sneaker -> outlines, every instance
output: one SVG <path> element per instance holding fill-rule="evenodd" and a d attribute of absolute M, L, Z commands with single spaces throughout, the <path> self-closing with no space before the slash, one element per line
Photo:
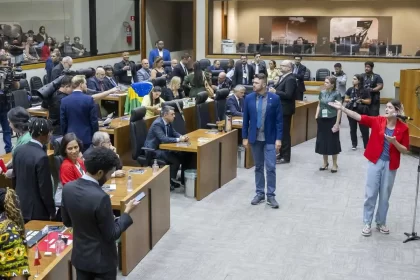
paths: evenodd
<path fill-rule="evenodd" d="M 265 196 L 263 195 L 256 195 L 252 201 L 251 202 L 252 205 L 257 205 L 262 202 L 264 202 L 265 198 Z"/>
<path fill-rule="evenodd" d="M 275 198 L 276 197 L 267 197 L 267 204 L 273 208 L 275 209 L 279 208 L 279 205 Z"/>
<path fill-rule="evenodd" d="M 382 233 L 384 234 L 388 234 L 390 233 L 388 227 L 387 229 L 386 225 L 381 225 L 377 224 L 376 229 Z"/>
<path fill-rule="evenodd" d="M 356 146 L 353 146 L 352 149 L 354 152 L 356 150 Z"/>
<path fill-rule="evenodd" d="M 365 236 L 371 236 L 371 226 L 367 224 L 366 224 L 362 231 L 362 235 Z"/>

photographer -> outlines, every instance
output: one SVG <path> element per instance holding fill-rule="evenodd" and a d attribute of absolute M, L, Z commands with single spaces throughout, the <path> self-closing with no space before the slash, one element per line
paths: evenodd
<path fill-rule="evenodd" d="M 363 76 L 358 74 L 354 75 L 352 82 L 353 87 L 349 88 L 346 93 L 345 102 L 347 102 L 346 107 L 348 109 L 356 112 L 361 115 L 369 115 L 369 106 L 371 103 L 371 97 L 368 90 L 363 87 Z M 352 118 L 348 117 L 350 128 L 350 133 L 352 144 L 352 150 L 356 150 L 357 146 L 357 126 L 358 122 Z M 359 123 L 359 127 L 363 140 L 365 150 L 369 139 L 369 128 Z"/>
<path fill-rule="evenodd" d="M 6 153 L 10 153 L 12 150 L 11 133 L 11 129 L 8 122 L 7 113 L 10 108 L 10 103 L 7 96 L 10 90 L 10 87 L 18 88 L 18 82 L 12 82 L 12 84 L 7 84 L 11 81 L 7 80 L 10 75 L 9 70 L 11 73 L 12 69 L 8 66 L 9 60 L 4 56 L 0 56 L 0 124 L 2 128 L 3 136 L 3 141 L 5 145 L 4 149 Z M 2 70 L 6 68 L 8 70 Z"/>
<path fill-rule="evenodd" d="M 363 80 L 363 87 L 368 90 L 371 96 L 371 102 L 369 110 L 370 115 L 373 116 L 377 116 L 379 115 L 380 105 L 380 92 L 383 88 L 383 80 L 380 75 L 373 73 L 374 63 L 370 61 L 366 61 L 368 62 L 365 62 L 365 73 L 362 74 Z"/>
<path fill-rule="evenodd" d="M 42 104 L 42 108 L 48 109 L 49 114 L 49 118 L 52 124 L 53 129 L 52 132 L 51 143 L 56 139 L 62 136 L 61 134 L 60 121 L 60 112 L 61 100 L 68 95 L 72 93 L 73 90 L 71 85 L 71 81 L 73 76 L 67 75 L 62 78 L 60 88 L 52 94 L 50 98 L 43 100 Z"/>

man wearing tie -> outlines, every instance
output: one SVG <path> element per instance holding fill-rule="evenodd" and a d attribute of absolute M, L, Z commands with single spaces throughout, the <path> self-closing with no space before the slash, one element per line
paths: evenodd
<path fill-rule="evenodd" d="M 233 86 L 240 85 L 252 85 L 252 80 L 254 76 L 254 69 L 251 64 L 250 66 L 248 63 L 248 59 L 246 55 L 241 55 L 241 63 L 237 63 L 235 67 L 234 74 L 232 78 L 232 84 Z"/>
<path fill-rule="evenodd" d="M 179 183 L 176 179 L 180 164 L 185 170 L 186 164 L 183 163 L 186 157 L 183 157 L 180 153 L 171 151 L 159 150 L 159 144 L 169 143 L 188 142 L 189 140 L 188 136 L 184 136 L 179 133 L 173 128 L 172 123 L 175 118 L 175 109 L 169 105 L 162 108 L 161 117 L 157 118 L 152 124 L 148 132 L 144 146 L 155 150 L 156 158 L 163 160 L 170 166 L 170 182 L 171 190 L 181 187 Z M 181 185 L 184 181 L 184 170 L 181 171 Z"/>
<path fill-rule="evenodd" d="M 191 56 L 187 53 L 185 53 L 181 58 L 181 60 L 179 64 L 174 67 L 172 73 L 172 77 L 176 76 L 181 78 L 181 84 L 183 83 L 185 76 L 189 75 L 188 74 L 188 65 L 191 59 Z"/>
<path fill-rule="evenodd" d="M 282 107 L 283 119 L 283 133 L 282 144 L 281 148 L 280 153 L 277 157 L 277 163 L 282 164 L 290 162 L 291 154 L 291 137 L 290 133 L 292 116 L 295 112 L 295 101 L 297 88 L 297 84 L 296 79 L 292 73 L 293 63 L 288 60 L 284 60 L 280 65 L 280 71 L 283 73 L 279 81 L 274 87 L 269 90 L 272 93 L 276 93 L 280 98 Z"/>
<path fill-rule="evenodd" d="M 253 92 L 247 95 L 245 99 L 243 118 L 243 127 L 242 132 L 243 142 L 243 146 L 246 147 L 250 144 L 255 164 L 255 173 L 256 195 L 251 202 L 253 206 L 265 201 L 265 186 L 264 165 L 266 166 L 267 182 L 267 204 L 274 208 L 280 208 L 275 198 L 276 182 L 276 153 L 278 153 L 282 144 L 283 125 L 282 114 L 282 109 L 279 96 L 266 90 L 267 82 L 265 74 L 257 74 L 253 81 Z"/>
<path fill-rule="evenodd" d="M 293 74 L 295 77 L 297 81 L 297 86 L 298 88 L 297 93 L 296 100 L 303 100 L 303 97 L 304 93 L 306 90 L 304 82 L 304 77 L 306 72 L 306 68 L 305 66 L 301 64 L 302 58 L 301 56 L 296 56 L 294 57 L 295 61 L 295 65 L 293 69 Z"/>
<path fill-rule="evenodd" d="M 262 60 L 261 59 L 261 54 L 259 53 L 255 53 L 254 58 L 254 62 L 252 63 L 252 67 L 253 65 L 255 75 L 261 73 L 266 75 L 267 76 L 268 76 L 267 69 L 264 61 Z"/>
<path fill-rule="evenodd" d="M 234 94 L 229 96 L 226 102 L 226 110 L 228 110 L 231 112 L 232 116 L 237 116 L 242 117 L 243 115 L 243 97 L 245 93 L 245 87 L 241 85 L 237 85 L 234 89 Z"/>
<path fill-rule="evenodd" d="M 105 65 L 104 68 L 106 77 L 104 80 L 105 90 L 108 90 L 113 88 L 117 86 L 117 82 L 115 81 L 114 76 L 113 69 L 111 65 Z"/>
<path fill-rule="evenodd" d="M 110 94 L 113 94 L 118 92 L 118 88 L 114 87 L 108 90 L 105 88 L 107 88 L 104 79 L 105 81 L 105 72 L 104 68 L 100 67 L 96 68 L 96 72 L 95 76 L 88 79 L 87 82 L 87 88 L 91 90 L 92 91 L 88 92 L 93 98 L 96 101 L 101 100 L 101 99 L 106 97 Z"/>
<path fill-rule="evenodd" d="M 151 79 L 151 71 L 149 67 L 149 62 L 147 59 L 143 59 L 142 62 L 142 67 L 141 69 L 137 71 L 137 78 L 138 82 L 143 82 L 152 80 Z"/>

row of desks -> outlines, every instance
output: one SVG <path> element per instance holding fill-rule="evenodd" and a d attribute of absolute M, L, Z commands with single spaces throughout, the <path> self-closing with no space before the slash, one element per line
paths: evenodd
<path fill-rule="evenodd" d="M 112 208 L 121 212 L 125 211 L 125 206 L 129 201 L 137 196 L 140 192 L 144 192 L 146 195 L 130 215 L 134 223 L 121 235 L 120 257 L 121 255 L 122 273 L 124 276 L 128 275 L 156 244 L 170 228 L 170 197 L 169 174 L 169 167 L 160 168 L 159 173 L 153 174 L 151 168 L 144 168 L 145 172 L 142 174 L 131 174 L 133 186 L 133 191 L 128 193 L 126 187 L 127 176 L 123 178 L 118 178 L 108 181 L 107 184 L 115 184 L 117 189 L 110 192 Z M 68 280 L 73 279 L 74 272 L 70 261 L 72 246 L 70 244 L 60 256 L 53 255 L 47 256 L 42 255 L 41 264 L 38 268 L 39 276 L 35 279 L 62 280 Z M 46 225 L 62 225 L 60 223 L 45 221 L 31 221 L 25 225 L 27 230 L 40 230 Z M 29 253 L 30 270 L 33 276 L 29 279 L 33 279 L 38 267 L 33 267 L 35 251 L 35 246 L 29 249 Z M 138 167 L 124 167 L 124 170 L 129 170 Z"/>

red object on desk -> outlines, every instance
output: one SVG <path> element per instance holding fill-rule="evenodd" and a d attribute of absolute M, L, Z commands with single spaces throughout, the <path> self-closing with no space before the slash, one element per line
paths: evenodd
<path fill-rule="evenodd" d="M 55 244 L 58 238 L 58 234 L 61 232 L 50 232 L 47 236 L 42 239 L 38 244 L 39 250 L 43 252 L 51 252 L 55 254 Z M 66 238 L 67 236 L 68 240 L 67 243 L 65 246 L 65 248 L 72 243 L 73 238 L 72 234 L 68 233 L 64 233 L 63 232 L 62 237 Z"/>
<path fill-rule="evenodd" d="M 0 159 L 0 167 L 3 173 L 6 173 L 7 171 L 7 167 L 6 167 L 3 159 Z"/>

